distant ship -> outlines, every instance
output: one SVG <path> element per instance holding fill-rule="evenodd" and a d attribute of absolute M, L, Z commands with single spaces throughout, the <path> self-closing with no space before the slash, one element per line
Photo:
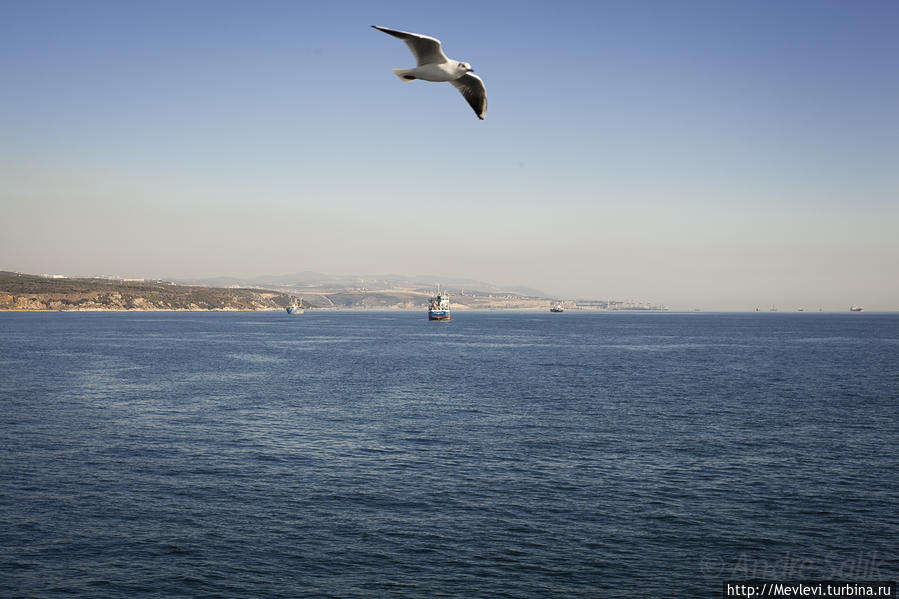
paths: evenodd
<path fill-rule="evenodd" d="M 564 311 L 562 304 L 558 302 L 555 304 L 550 308 L 550 312 L 556 313 L 560 313 Z"/>
<path fill-rule="evenodd" d="M 441 293 L 440 286 L 438 285 L 436 295 L 431 298 L 428 310 L 428 320 L 439 320 L 446 321 L 450 320 L 450 306 L 448 297 L 445 293 Z"/>
<path fill-rule="evenodd" d="M 848 309 L 853 312 L 861 312 L 865 309 L 862 307 L 854 304 Z"/>
<path fill-rule="evenodd" d="M 292 298 L 291 302 L 286 309 L 287 313 L 291 315 L 295 315 L 304 314 L 303 308 L 301 308 L 297 298 Z"/>

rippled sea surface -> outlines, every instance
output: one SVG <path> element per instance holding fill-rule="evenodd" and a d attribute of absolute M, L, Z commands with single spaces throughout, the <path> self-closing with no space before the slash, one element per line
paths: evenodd
<path fill-rule="evenodd" d="M 282 313 L 3 313 L 0 323 L 0 597 L 717 597 L 723 580 L 746 578 L 876 580 L 899 579 L 899 316 L 886 314 L 713 314 L 455 313 L 450 323 L 431 322 L 414 312 L 311 312 L 294 318 Z"/>

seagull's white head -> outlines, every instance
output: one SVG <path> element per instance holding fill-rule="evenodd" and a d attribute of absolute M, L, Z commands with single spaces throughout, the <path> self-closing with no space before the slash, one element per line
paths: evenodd
<path fill-rule="evenodd" d="M 465 62 L 459 62 L 457 65 L 457 69 L 462 75 L 469 72 L 473 72 L 473 69 L 469 63 Z"/>

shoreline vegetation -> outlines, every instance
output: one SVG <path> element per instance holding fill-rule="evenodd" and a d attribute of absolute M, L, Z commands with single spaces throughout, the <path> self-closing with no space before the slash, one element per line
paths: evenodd
<path fill-rule="evenodd" d="M 285 285 L 276 289 L 236 286 L 223 287 L 184 285 L 162 280 L 141 280 L 103 277 L 87 278 L 71 278 L 59 275 L 37 275 L 0 271 L 0 311 L 70 311 L 93 312 L 128 311 L 284 311 L 293 298 L 297 298 L 303 310 L 421 310 L 426 308 L 433 291 L 424 287 L 391 289 L 304 287 Z M 453 310 L 548 310 L 558 299 L 524 295 L 512 292 L 485 292 L 467 289 L 450 290 Z M 662 310 L 662 306 L 634 305 L 611 301 L 563 302 L 566 309 L 589 310 Z"/>

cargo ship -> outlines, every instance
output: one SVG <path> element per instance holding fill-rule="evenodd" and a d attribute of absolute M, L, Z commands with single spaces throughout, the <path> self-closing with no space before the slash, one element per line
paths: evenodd
<path fill-rule="evenodd" d="M 298 298 L 292 298 L 291 303 L 287 306 L 286 310 L 288 314 L 293 315 L 304 314 L 304 311 L 297 299 Z"/>
<path fill-rule="evenodd" d="M 440 286 L 438 285 L 436 295 L 431 298 L 428 309 L 428 319 L 446 321 L 450 320 L 450 306 L 448 297 L 445 293 L 441 293 Z"/>

